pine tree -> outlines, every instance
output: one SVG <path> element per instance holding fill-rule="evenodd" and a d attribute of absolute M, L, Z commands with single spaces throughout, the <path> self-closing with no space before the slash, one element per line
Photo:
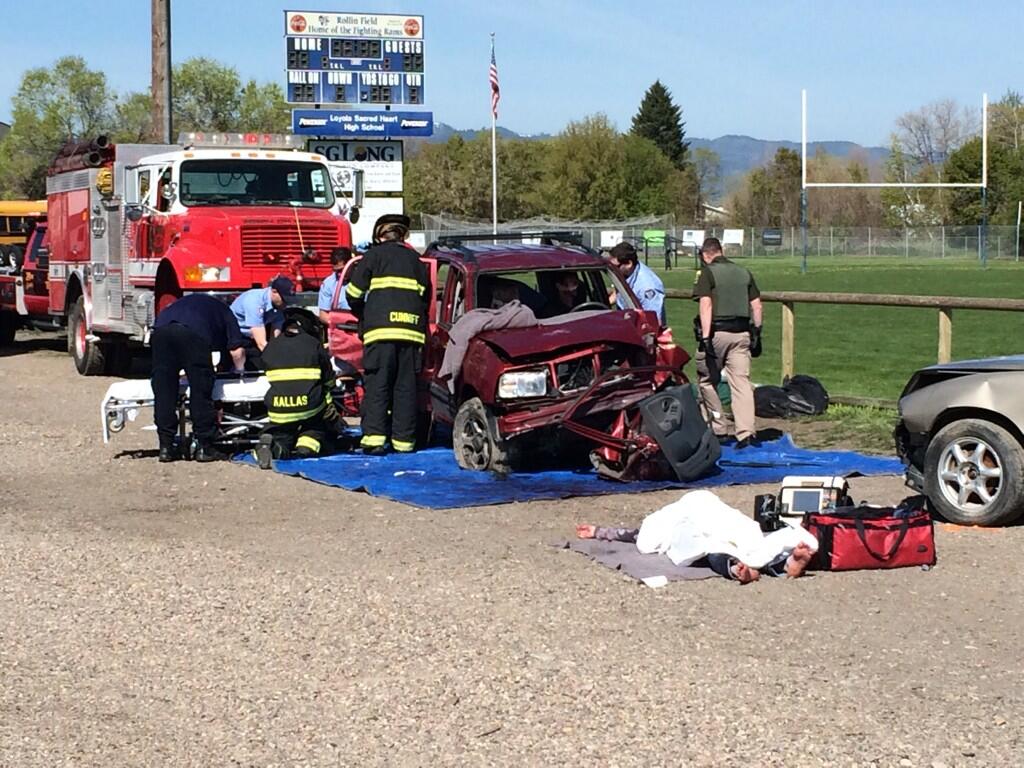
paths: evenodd
<path fill-rule="evenodd" d="M 636 136 L 648 139 L 655 143 L 677 168 L 682 169 L 688 162 L 687 154 L 689 145 L 685 140 L 684 122 L 681 117 L 681 109 L 673 103 L 671 93 L 658 80 L 646 91 L 637 113 L 633 118 L 631 133 Z"/>

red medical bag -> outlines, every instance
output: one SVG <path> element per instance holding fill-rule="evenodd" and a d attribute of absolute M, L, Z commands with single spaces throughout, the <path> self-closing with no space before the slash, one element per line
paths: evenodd
<path fill-rule="evenodd" d="M 804 525 L 818 540 L 819 548 L 811 565 L 812 569 L 833 571 L 867 569 L 882 569 L 935 564 L 936 560 L 932 520 L 922 500 L 913 504 L 909 500 L 897 508 L 860 506 L 833 509 L 820 513 L 812 513 L 805 516 Z"/>

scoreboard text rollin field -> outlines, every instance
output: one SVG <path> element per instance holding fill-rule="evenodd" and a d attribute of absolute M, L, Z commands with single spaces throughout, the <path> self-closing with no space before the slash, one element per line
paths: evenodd
<path fill-rule="evenodd" d="M 376 14 L 325 13 L 285 11 L 287 61 L 287 100 L 292 103 L 362 105 L 422 105 L 424 101 L 424 49 L 422 16 L 407 16 Z"/>

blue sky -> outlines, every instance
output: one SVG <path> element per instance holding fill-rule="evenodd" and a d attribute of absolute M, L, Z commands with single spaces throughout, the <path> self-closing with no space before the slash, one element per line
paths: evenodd
<path fill-rule="evenodd" d="M 1019 35 L 1024 26 L 1024 2 L 1004 0 L 973 4 L 962 0 L 845 2 L 792 0 L 735 2 L 563 0 L 489 0 L 314 2 L 306 6 L 282 5 L 281 0 L 172 0 L 174 61 L 204 54 L 235 66 L 245 78 L 284 83 L 283 10 L 413 13 L 425 16 L 426 103 L 437 119 L 463 129 L 489 124 L 488 60 L 490 31 L 496 32 L 502 95 L 499 123 L 521 133 L 558 132 L 569 120 L 602 110 L 625 130 L 647 86 L 661 78 L 682 107 L 688 136 L 712 138 L 729 132 L 760 138 L 800 140 L 800 87 L 809 89 L 810 139 L 847 139 L 867 144 L 885 144 L 897 115 L 939 98 L 951 98 L 976 107 L 984 90 L 994 101 L 1009 88 L 1024 91 Z M 88 3 L 65 0 L 5 0 L 0 77 L 0 120 L 10 120 L 10 99 L 25 68 L 51 64 L 59 55 L 76 54 L 107 73 L 111 85 L 121 91 L 149 88 L 149 0 L 110 0 Z"/>

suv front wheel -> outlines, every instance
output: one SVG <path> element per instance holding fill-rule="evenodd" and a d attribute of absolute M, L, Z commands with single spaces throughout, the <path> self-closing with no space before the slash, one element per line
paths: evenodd
<path fill-rule="evenodd" d="M 463 402 L 456 414 L 453 426 L 453 446 L 457 463 L 464 469 L 505 473 L 510 472 L 510 454 L 507 444 L 498 434 L 496 419 L 479 398 L 475 397 Z"/>
<path fill-rule="evenodd" d="M 926 453 L 924 465 L 925 492 L 935 509 L 946 519 L 957 524 L 986 526 L 1007 524 L 1018 518 L 1024 510 L 1024 451 L 1015 437 L 999 425 L 979 419 L 965 419 L 948 424 L 932 437 Z"/>

